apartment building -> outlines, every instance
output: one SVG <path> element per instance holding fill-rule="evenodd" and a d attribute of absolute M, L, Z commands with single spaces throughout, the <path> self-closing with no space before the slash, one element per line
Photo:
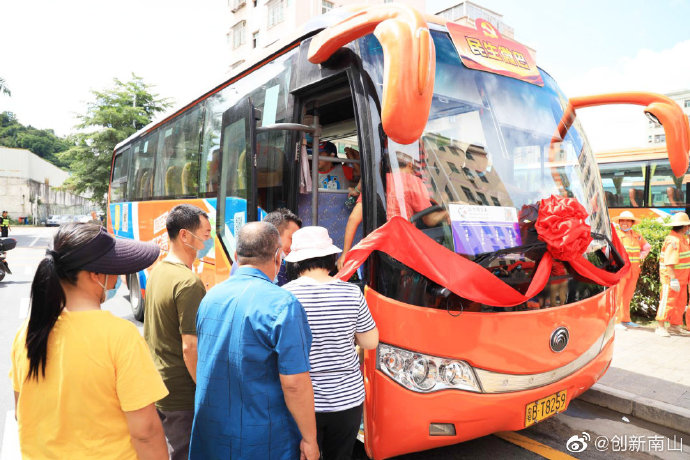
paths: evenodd
<path fill-rule="evenodd" d="M 503 36 L 510 39 L 514 39 L 514 29 L 503 22 L 503 15 L 470 1 L 464 1 L 433 14 L 442 17 L 448 21 L 457 23 L 463 25 L 474 27 L 476 19 L 480 18 L 485 20 L 492 24 L 499 32 Z"/>
<path fill-rule="evenodd" d="M 268 48 L 291 36 L 311 19 L 339 7 L 364 4 L 361 0 L 339 0 L 335 1 L 319 0 L 228 0 L 228 7 L 230 11 L 230 25 L 227 35 L 227 43 L 229 51 L 229 72 L 252 60 L 254 54 L 262 54 L 261 50 Z M 425 0 L 403 0 L 398 2 L 409 5 L 421 11 L 425 11 Z M 369 0 L 367 4 L 389 3 L 384 0 Z"/>
<path fill-rule="evenodd" d="M 665 144 L 665 136 L 663 126 L 651 120 L 648 122 L 647 133 L 647 142 L 652 145 Z M 690 118 L 690 90 L 687 89 L 664 94 L 668 97 L 677 102 L 684 111 Z"/>

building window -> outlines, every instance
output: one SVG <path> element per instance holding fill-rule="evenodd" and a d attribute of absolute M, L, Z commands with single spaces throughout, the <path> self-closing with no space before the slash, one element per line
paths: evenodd
<path fill-rule="evenodd" d="M 447 162 L 449 167 L 450 167 L 451 171 L 455 173 L 459 173 L 459 171 L 455 164 L 451 162 Z"/>
<path fill-rule="evenodd" d="M 446 185 L 444 189 L 449 201 L 454 201 L 453 193 L 452 192 L 448 186 Z"/>
<path fill-rule="evenodd" d="M 241 21 L 232 27 L 233 45 L 233 50 L 241 46 L 245 43 L 245 27 L 246 21 Z"/>
<path fill-rule="evenodd" d="M 459 152 L 458 154 L 459 149 L 456 147 L 449 145 L 448 146 L 442 147 L 441 150 L 447 151 L 451 153 L 452 155 L 456 156 L 460 156 Z"/>
<path fill-rule="evenodd" d="M 477 192 L 477 195 L 480 199 L 483 204 L 488 206 L 489 204 L 489 203 L 485 195 L 481 192 Z"/>
<path fill-rule="evenodd" d="M 267 4 L 268 10 L 268 29 L 278 24 L 284 20 L 285 0 L 272 0 Z"/>
<path fill-rule="evenodd" d="M 500 201 L 495 197 L 491 196 L 491 199 L 494 205 L 497 206 L 501 206 Z"/>
<path fill-rule="evenodd" d="M 472 173 L 470 169 L 466 167 L 464 167 L 462 168 L 464 173 L 467 178 L 468 179 L 472 181 L 474 178 Z"/>
<path fill-rule="evenodd" d="M 243 6 L 245 5 L 246 1 L 244 0 L 229 0 L 230 5 L 232 13 L 233 12 L 235 12 Z"/>
<path fill-rule="evenodd" d="M 324 14 L 328 12 L 334 8 L 334 4 L 331 2 L 324 0 L 322 2 L 322 14 Z"/>
<path fill-rule="evenodd" d="M 473 194 L 469 188 L 462 186 L 462 189 L 468 201 L 468 202 L 472 203 L 476 202 L 476 200 Z"/>
<path fill-rule="evenodd" d="M 259 36 L 259 31 L 257 31 L 252 34 L 252 48 L 257 48 L 258 44 Z"/>
<path fill-rule="evenodd" d="M 476 171 L 477 176 L 479 177 L 481 181 L 487 183 L 489 182 L 484 173 L 480 171 Z"/>
<path fill-rule="evenodd" d="M 473 156 L 468 150 L 466 153 L 465 151 L 466 158 L 469 160 L 474 160 Z"/>
<path fill-rule="evenodd" d="M 686 108 L 690 108 L 690 99 L 686 99 L 688 100 L 684 100 L 684 107 Z"/>

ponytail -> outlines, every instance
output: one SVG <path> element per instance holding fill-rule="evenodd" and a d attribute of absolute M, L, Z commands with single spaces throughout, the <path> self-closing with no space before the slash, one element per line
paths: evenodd
<path fill-rule="evenodd" d="M 41 372 L 41 376 L 45 378 L 45 372 L 47 357 L 47 346 L 50 333 L 65 305 L 66 299 L 64 291 L 60 283 L 60 278 L 64 278 L 71 282 L 76 282 L 76 272 L 68 273 L 60 273 L 58 266 L 59 254 L 48 249 L 46 256 L 39 264 L 31 286 L 31 305 L 26 340 L 27 356 L 29 360 L 29 366 L 28 379 L 35 378 L 39 381 L 39 367 Z"/>
<path fill-rule="evenodd" d="M 45 373 L 48 351 L 47 347 L 50 334 L 66 303 L 66 296 L 60 281 L 76 284 L 78 274 L 81 269 L 75 258 L 74 251 L 93 239 L 100 231 L 100 225 L 74 223 L 61 226 L 54 238 L 54 250 L 46 250 L 46 256 L 39 264 L 31 286 L 31 298 L 30 313 L 27 330 L 26 345 L 29 368 L 27 379 L 45 377 Z"/>

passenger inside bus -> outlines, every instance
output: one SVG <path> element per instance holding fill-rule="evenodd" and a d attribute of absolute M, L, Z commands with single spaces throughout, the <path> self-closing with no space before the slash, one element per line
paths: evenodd
<path fill-rule="evenodd" d="M 629 193 L 630 203 L 631 207 L 639 207 L 643 206 L 644 195 L 644 191 L 633 188 L 629 188 Z"/>
<path fill-rule="evenodd" d="M 317 190 L 318 196 L 318 225 L 326 227 L 335 245 L 342 246 L 344 241 L 346 223 L 352 207 L 348 208 L 348 200 L 351 196 L 359 193 L 354 191 L 359 189 L 358 182 L 353 180 L 359 176 L 359 163 L 342 163 L 324 160 L 326 161 L 319 161 L 318 168 Z M 340 158 L 336 144 L 347 145 L 343 153 L 349 158 L 359 160 L 359 154 L 357 145 L 352 143 L 356 138 L 348 131 L 333 132 L 324 127 L 330 141 L 319 142 L 319 157 Z M 298 213 L 305 226 L 314 225 L 311 213 L 312 188 L 308 193 L 300 193 L 298 200 Z M 357 230 L 353 236 L 353 240 L 361 240 L 361 230 Z M 304 171 L 311 175 L 310 167 Z M 354 130 L 354 120 L 352 120 L 352 127 Z"/>
<path fill-rule="evenodd" d="M 416 214 L 433 206 L 429 193 L 423 181 L 416 173 L 416 167 L 412 158 L 403 152 L 396 152 L 395 161 L 391 161 L 391 170 L 386 175 L 386 207 L 388 221 L 394 216 L 400 216 L 409 220 Z M 449 223 L 448 210 L 441 209 L 424 215 L 421 219 L 427 227 L 434 227 L 445 221 Z"/>
<path fill-rule="evenodd" d="M 671 186 L 667 188 L 667 194 L 669 201 L 670 206 L 685 206 L 684 200 L 683 193 L 680 189 Z"/>
<path fill-rule="evenodd" d="M 220 176 L 220 148 L 216 147 L 211 153 L 211 158 L 207 165 L 206 192 L 216 192 L 218 191 Z"/>

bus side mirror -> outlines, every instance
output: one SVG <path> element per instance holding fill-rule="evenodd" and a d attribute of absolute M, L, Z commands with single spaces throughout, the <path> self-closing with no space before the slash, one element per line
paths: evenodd
<path fill-rule="evenodd" d="M 420 139 L 427 122 L 432 101 L 435 73 L 435 48 L 427 25 L 420 13 L 408 6 L 396 4 L 385 4 L 366 7 L 357 11 L 351 16 L 323 30 L 312 39 L 309 49 L 308 58 L 311 63 L 318 64 L 323 63 L 342 46 L 368 34 L 373 33 L 382 45 L 384 57 L 383 95 L 381 115 L 383 129 L 392 140 L 400 144 L 410 144 Z"/>
<path fill-rule="evenodd" d="M 647 115 L 663 125 L 665 134 L 667 151 L 670 165 L 675 176 L 680 177 L 684 175 L 688 168 L 690 149 L 690 128 L 688 117 L 676 102 L 665 96 L 653 93 L 635 92 L 617 93 L 571 98 L 569 106 L 566 110 L 561 124 L 569 127 L 573 119 L 573 111 L 581 108 L 601 105 L 616 104 L 632 104 L 646 106 L 644 110 Z M 559 124 L 559 131 L 563 128 Z"/>

